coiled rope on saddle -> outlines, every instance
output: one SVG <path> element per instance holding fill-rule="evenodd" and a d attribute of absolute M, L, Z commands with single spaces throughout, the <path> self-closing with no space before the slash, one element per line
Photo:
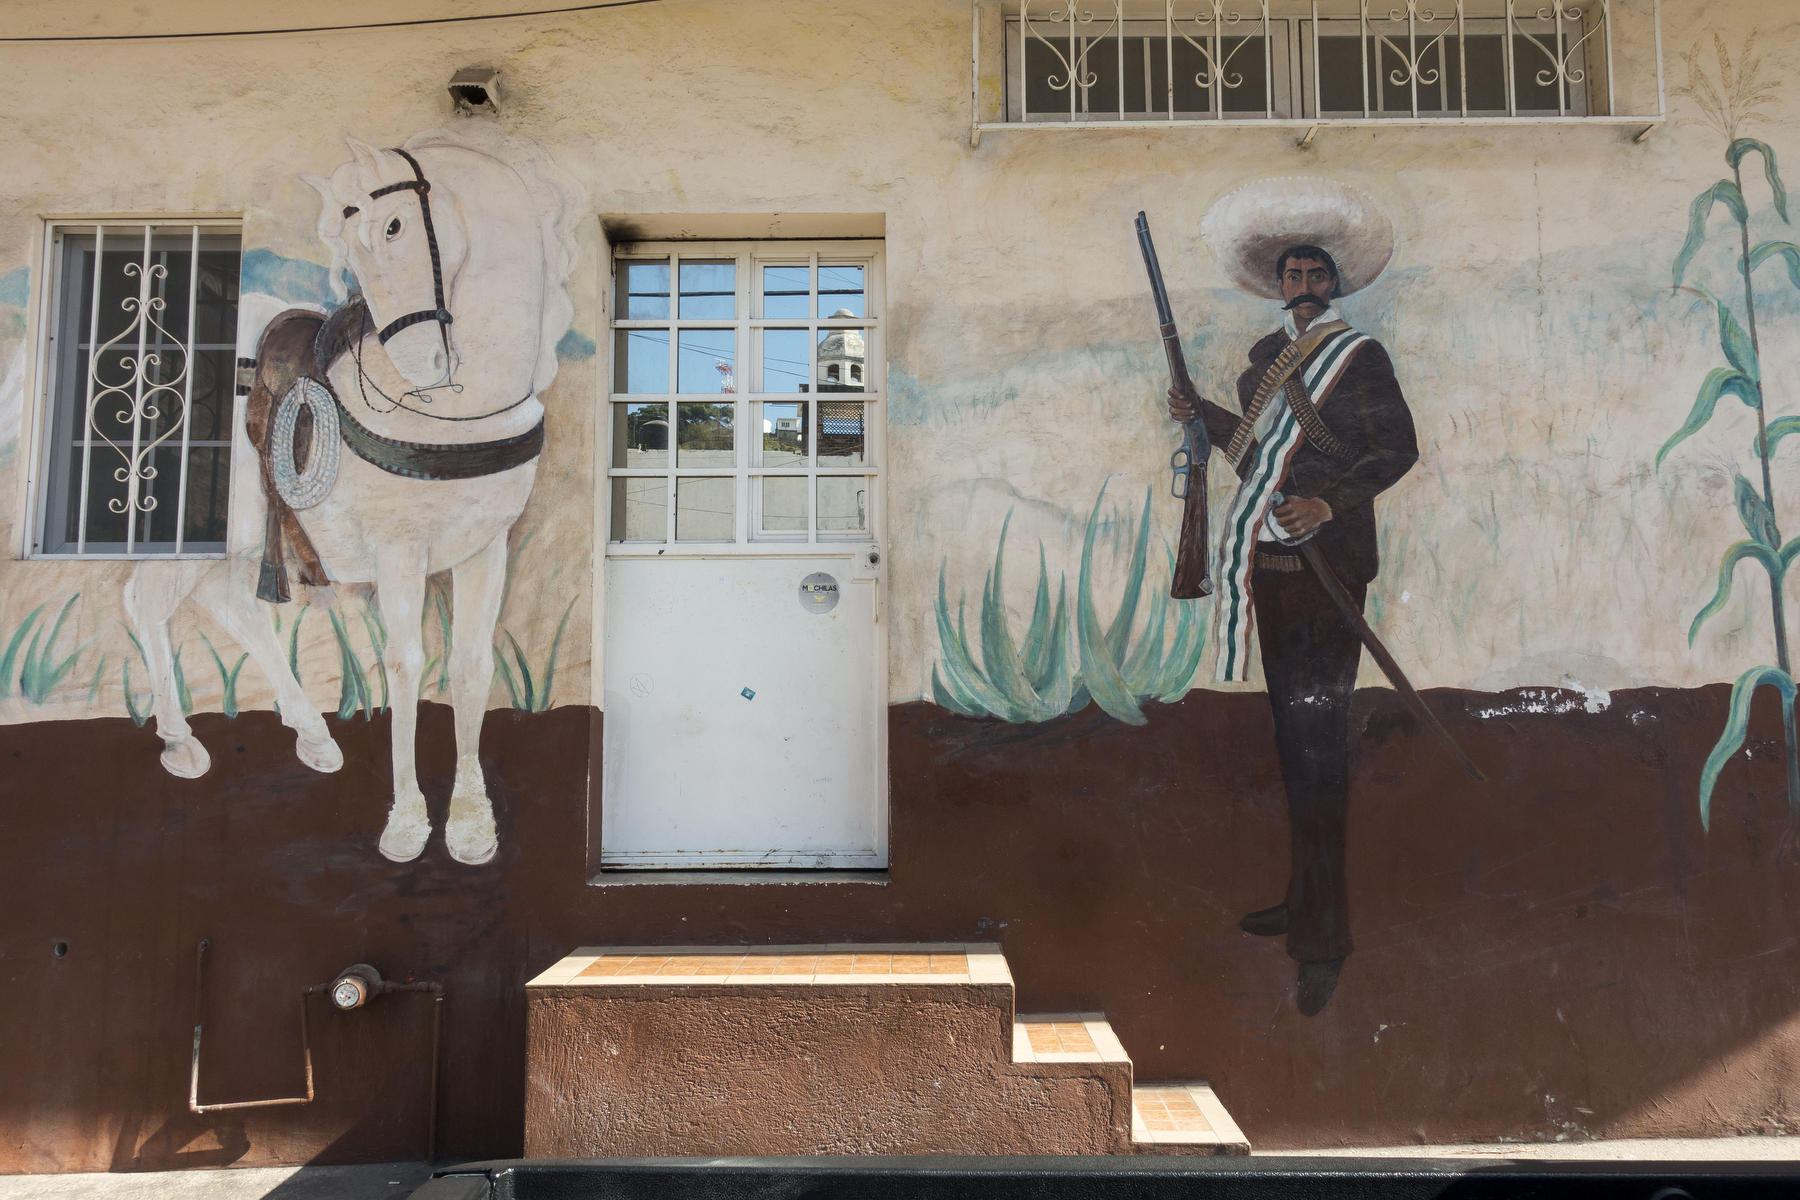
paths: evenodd
<path fill-rule="evenodd" d="M 501 473 L 533 461 L 543 450 L 545 421 L 541 417 L 529 430 L 510 437 L 470 443 L 424 443 L 386 437 L 367 428 L 346 406 L 328 380 L 332 365 L 376 333 L 366 305 L 359 296 L 326 316 L 307 310 L 289 309 L 272 320 L 261 337 L 256 358 L 239 364 L 250 376 L 246 429 L 261 459 L 264 490 L 270 506 L 257 596 L 277 604 L 291 599 L 285 556 L 290 548 L 299 561 L 301 583 L 325 585 L 327 573 L 294 512 L 322 502 L 336 480 L 339 441 L 361 459 L 391 474 L 423 481 L 461 480 Z M 468 418 L 407 411 L 445 421 L 475 420 L 509 411 L 532 397 L 530 393 L 503 408 Z M 392 411 L 376 408 L 364 394 L 363 402 L 372 412 Z M 357 362 L 358 383 L 366 378 Z"/>

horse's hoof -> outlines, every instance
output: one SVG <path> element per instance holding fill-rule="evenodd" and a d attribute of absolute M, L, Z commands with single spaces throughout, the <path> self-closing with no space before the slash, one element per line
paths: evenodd
<path fill-rule="evenodd" d="M 296 755 L 303 764 L 320 773 L 334 773 L 343 767 L 344 760 L 342 751 L 333 739 L 327 734 L 315 739 L 310 739 L 303 735 L 297 736 Z"/>
<path fill-rule="evenodd" d="M 210 757 L 204 746 L 196 739 L 188 737 L 167 743 L 160 757 L 161 764 L 168 773 L 178 778 L 191 779 L 203 776 L 210 769 Z"/>
<path fill-rule="evenodd" d="M 446 846 L 453 859 L 465 865 L 478 866 L 490 862 L 495 856 L 498 847 L 497 834 L 490 803 L 484 797 L 466 801 L 453 797 L 445 829 Z"/>
<path fill-rule="evenodd" d="M 378 844 L 379 853 L 390 861 L 401 863 L 415 861 L 423 851 L 431 832 L 429 817 L 422 796 L 406 801 L 396 800 Z"/>

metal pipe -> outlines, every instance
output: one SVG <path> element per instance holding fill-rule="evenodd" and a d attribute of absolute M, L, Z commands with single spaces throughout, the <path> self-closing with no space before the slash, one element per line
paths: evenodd
<path fill-rule="evenodd" d="M 189 1109 L 196 1114 L 236 1109 L 310 1104 L 315 1098 L 314 1074 L 310 1050 L 308 996 L 321 988 L 316 986 L 304 989 L 301 995 L 301 1036 L 306 1086 L 306 1096 L 205 1104 L 200 1103 L 198 1096 L 206 991 L 205 962 L 211 946 L 210 938 L 204 938 L 198 943 L 196 961 L 196 1008 L 191 1059 Z"/>
<path fill-rule="evenodd" d="M 310 1047 L 310 1012 L 307 1000 L 316 994 L 330 994 L 335 982 L 311 985 L 301 989 L 301 1039 L 306 1085 L 306 1096 L 201 1104 L 198 1095 L 206 990 L 205 964 L 211 945 L 210 937 L 198 942 L 196 958 L 196 1013 L 191 1060 L 189 1110 L 198 1114 L 239 1109 L 305 1105 L 313 1102 L 316 1096 L 313 1065 Z M 441 1047 L 442 1010 L 446 995 L 443 985 L 433 982 L 396 982 L 383 979 L 373 983 L 370 997 L 401 992 L 427 993 L 433 997 L 430 1040 L 426 1151 L 426 1161 L 436 1161 Z"/>

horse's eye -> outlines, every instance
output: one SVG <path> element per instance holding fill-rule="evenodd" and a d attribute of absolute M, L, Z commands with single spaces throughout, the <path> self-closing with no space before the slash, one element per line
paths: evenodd
<path fill-rule="evenodd" d="M 385 233 L 386 239 L 390 241 L 396 238 L 399 234 L 401 230 L 401 220 L 397 217 L 393 217 L 387 225 Z"/>

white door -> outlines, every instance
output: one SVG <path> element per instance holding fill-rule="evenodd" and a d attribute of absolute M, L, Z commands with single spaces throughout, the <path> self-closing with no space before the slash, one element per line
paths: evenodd
<path fill-rule="evenodd" d="M 880 559 L 881 330 L 879 241 L 842 243 L 639 244 L 615 252 L 604 587 L 604 722 L 601 859 L 605 867 L 879 867 L 886 863 L 885 654 Z"/>

